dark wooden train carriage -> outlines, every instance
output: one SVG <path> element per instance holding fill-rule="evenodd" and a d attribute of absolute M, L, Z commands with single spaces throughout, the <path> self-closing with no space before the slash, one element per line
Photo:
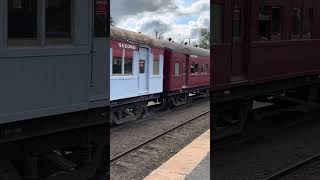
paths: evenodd
<path fill-rule="evenodd" d="M 92 178 L 104 160 L 103 155 L 104 146 L 107 141 L 106 127 L 107 123 L 107 107 L 109 99 L 108 86 L 108 29 L 109 25 L 108 18 L 109 11 L 108 7 L 109 1 L 103 0 L 60 0 L 54 1 L 32 0 L 0 0 L 0 7 L 0 135 L 0 179 L 10 180 L 29 179 L 87 179 Z"/>
<path fill-rule="evenodd" d="M 212 103 L 219 103 L 217 102 L 229 103 L 233 101 L 238 101 L 232 105 L 238 104 L 238 108 L 233 107 L 233 109 L 238 109 L 240 114 L 245 114 L 240 119 L 246 119 L 247 112 L 240 112 L 245 103 L 249 107 L 244 109 L 244 111 L 251 109 L 252 101 L 257 97 L 293 88 L 315 85 L 319 81 L 320 67 L 320 54 L 318 50 L 320 47 L 320 24 L 318 20 L 320 17 L 320 2 L 317 0 L 211 0 L 211 19 L 213 23 L 211 24 L 212 34 L 211 38 L 212 42 L 212 60 L 211 87 Z M 237 125 L 236 121 L 231 120 L 229 124 L 232 122 Z M 237 124 L 243 128 L 244 123 Z M 223 103 L 220 107 L 225 107 Z M 245 122 L 241 120 L 237 122 Z"/>
<path fill-rule="evenodd" d="M 196 93 L 204 95 L 209 93 L 207 91 L 209 88 L 210 80 L 210 51 L 204 49 L 198 48 L 193 47 L 172 42 L 163 40 L 162 43 L 165 47 L 165 51 L 164 56 L 165 56 L 164 69 L 164 86 L 165 94 L 169 97 L 171 104 L 176 106 L 186 102 L 188 98 L 188 93 Z"/>

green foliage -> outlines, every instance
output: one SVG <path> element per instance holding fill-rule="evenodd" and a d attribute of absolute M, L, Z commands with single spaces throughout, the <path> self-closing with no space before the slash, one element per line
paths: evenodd
<path fill-rule="evenodd" d="M 198 43 L 200 48 L 209 49 L 210 49 L 210 31 L 207 29 L 203 28 L 201 29 L 200 30 L 200 38 Z"/>

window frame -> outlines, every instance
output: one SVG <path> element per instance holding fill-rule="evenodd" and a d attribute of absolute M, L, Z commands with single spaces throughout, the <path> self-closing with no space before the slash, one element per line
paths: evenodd
<path fill-rule="evenodd" d="M 49 43 L 48 45 L 48 39 L 50 39 L 46 37 L 46 14 L 47 0 L 35 0 L 37 4 L 37 39 L 34 41 L 39 41 L 39 43 L 35 45 L 31 44 L 17 45 L 10 45 L 9 40 L 9 35 L 8 31 L 9 27 L 8 23 L 9 13 L 9 5 L 8 0 L 4 0 L 3 2 L 2 0 L 3 5 L 3 9 L 6 11 L 2 11 L 5 16 L 3 18 L 5 19 L 3 24 L 4 24 L 6 30 L 5 33 L 2 33 L 3 39 L 6 42 L 0 43 L 0 48 L 2 44 L 2 46 L 9 49 L 23 47 L 39 47 L 62 46 L 69 45 L 74 46 L 75 40 L 74 24 L 76 20 L 75 17 L 75 13 L 74 9 L 76 4 L 75 5 L 75 0 L 70 0 L 70 37 L 71 35 L 70 41 L 67 41 L 67 43 Z M 1 38 L 1 30 L 0 32 L 0 40 Z M 1 6 L 1 1 L 0 4 Z"/>
<path fill-rule="evenodd" d="M 159 76 L 160 74 L 160 56 L 158 60 L 153 59 L 153 66 L 152 75 L 155 76 Z M 156 61 L 158 65 L 157 67 L 157 71 L 156 75 L 154 69 L 155 71 L 155 65 L 154 67 L 155 63 Z"/>
<path fill-rule="evenodd" d="M 313 31 L 313 27 L 314 15 L 313 17 L 314 8 L 306 8 L 304 7 L 302 8 L 298 7 L 300 8 L 295 8 L 291 9 L 291 14 L 292 12 L 291 19 L 291 34 L 290 39 L 293 40 L 304 40 L 313 39 L 312 37 Z M 293 13 L 295 9 L 299 9 L 300 10 L 300 14 L 299 14 L 301 19 L 300 26 L 300 32 L 296 35 L 294 35 L 294 27 L 293 29 L 294 24 Z M 310 24 L 310 36 L 306 37 L 306 34 L 304 34 L 304 30 L 305 14 L 304 15 L 305 10 L 311 10 Z"/>
<path fill-rule="evenodd" d="M 112 61 L 111 68 L 112 66 L 111 72 L 111 76 L 114 77 L 133 77 L 134 75 L 134 71 L 133 73 L 134 67 L 133 69 L 134 63 L 134 56 L 130 59 L 132 59 L 131 68 L 131 74 L 125 73 L 125 61 L 126 57 L 125 54 L 126 56 L 125 52 L 126 54 L 126 49 L 122 48 L 120 48 L 122 56 L 120 57 L 114 56 L 113 52 L 114 52 L 113 50 L 112 53 Z M 113 59 L 114 57 L 121 58 L 121 73 L 118 73 L 114 74 L 113 71 L 114 67 L 113 69 Z M 112 49 L 114 50 L 114 48 Z M 134 54 L 134 51 L 133 52 Z"/>
<path fill-rule="evenodd" d="M 271 5 L 268 5 L 264 6 L 260 6 L 258 10 L 258 19 L 257 36 L 257 40 L 261 42 L 266 41 L 279 41 L 283 40 L 284 36 L 283 36 L 284 16 L 284 10 L 283 6 L 275 5 L 276 6 Z M 261 9 L 263 9 L 264 8 L 269 8 L 269 13 L 268 15 L 269 19 L 264 21 L 267 21 L 269 27 L 268 28 L 268 35 L 267 39 L 262 39 L 260 35 L 260 21 L 263 21 L 261 20 L 260 19 Z M 273 38 L 276 37 L 272 34 L 274 34 L 273 29 L 274 22 L 273 15 L 273 9 L 279 9 L 280 11 L 280 23 L 279 30 L 280 36 L 277 38 Z"/>
<path fill-rule="evenodd" d="M 180 66 L 181 68 L 180 62 L 175 62 L 174 65 L 174 76 L 180 76 L 181 74 Z M 176 69 L 177 71 L 176 66 L 176 65 L 178 65 L 178 75 Z"/>

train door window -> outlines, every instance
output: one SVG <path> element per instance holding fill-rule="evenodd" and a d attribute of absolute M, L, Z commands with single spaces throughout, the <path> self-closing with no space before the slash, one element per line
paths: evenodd
<path fill-rule="evenodd" d="M 234 9 L 233 20 L 233 40 L 239 40 L 241 36 L 241 8 L 236 8 Z"/>
<path fill-rule="evenodd" d="M 141 59 L 140 61 L 139 59 L 139 72 L 140 74 L 144 74 L 145 72 L 145 60 Z"/>
<path fill-rule="evenodd" d="M 159 60 L 154 60 L 153 63 L 153 75 L 159 75 L 160 73 L 160 64 Z"/>
<path fill-rule="evenodd" d="M 46 34 L 47 44 L 62 44 L 71 43 L 71 21 L 72 17 L 71 16 L 71 0 L 47 0 L 46 3 Z"/>
<path fill-rule="evenodd" d="M 280 40 L 281 38 L 281 25 L 282 15 L 281 8 L 279 7 L 272 7 L 267 6 L 260 8 L 259 13 L 259 30 L 258 28 L 259 34 L 259 40 L 265 41 L 272 40 Z"/>
<path fill-rule="evenodd" d="M 173 72 L 175 72 L 175 76 L 181 75 L 180 74 L 180 63 L 175 63 L 175 67 L 174 65 L 175 69 L 174 67 L 175 71 Z"/>
<path fill-rule="evenodd" d="M 223 39 L 223 6 L 218 4 L 213 4 L 212 7 L 213 11 L 210 11 L 213 13 L 211 17 L 213 18 L 212 31 L 212 42 L 215 43 L 222 43 Z"/>
<path fill-rule="evenodd" d="M 37 0 L 9 0 L 8 3 L 8 46 L 26 46 L 39 45 L 40 43 L 39 37 L 37 11 L 38 13 L 38 5 Z"/>

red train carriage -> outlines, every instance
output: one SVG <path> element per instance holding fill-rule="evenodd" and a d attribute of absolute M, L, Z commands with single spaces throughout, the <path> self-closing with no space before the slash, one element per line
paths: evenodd
<path fill-rule="evenodd" d="M 165 48 L 164 59 L 165 59 L 164 66 L 164 90 L 169 99 L 169 105 L 177 106 L 186 103 L 189 98 L 189 93 L 193 93 L 199 95 L 208 95 L 209 86 L 210 80 L 210 70 L 209 66 L 210 62 L 210 51 L 203 49 L 193 47 L 172 42 L 168 41 L 161 41 Z"/>
<path fill-rule="evenodd" d="M 210 73 L 209 62 L 210 51 L 167 41 L 160 41 L 139 33 L 137 33 L 115 27 L 111 27 L 110 58 L 111 67 L 110 68 L 110 89 L 111 111 L 111 120 L 116 124 L 120 124 L 140 118 L 145 112 L 150 110 L 152 105 L 156 107 L 165 107 L 178 106 L 186 103 L 190 96 L 196 97 L 209 95 L 209 83 Z"/>
<path fill-rule="evenodd" d="M 213 43 L 212 50 L 213 54 L 212 58 L 211 91 L 212 102 L 215 107 L 214 120 L 217 136 L 219 136 L 217 132 L 226 132 L 230 130 L 230 133 L 221 133 L 222 137 L 228 134 L 242 131 L 245 127 L 248 117 L 252 117 L 258 110 L 252 108 L 252 101 L 270 102 L 270 96 L 274 97 L 271 103 L 274 106 L 285 100 L 291 102 L 294 100 L 299 106 L 318 98 L 317 94 L 319 90 L 316 86 L 319 82 L 320 68 L 320 53 L 318 52 L 320 48 L 320 0 L 211 0 L 212 13 L 211 18 L 213 22 L 211 25 L 212 34 L 211 39 Z M 231 115 L 228 118 L 226 114 Z"/>

